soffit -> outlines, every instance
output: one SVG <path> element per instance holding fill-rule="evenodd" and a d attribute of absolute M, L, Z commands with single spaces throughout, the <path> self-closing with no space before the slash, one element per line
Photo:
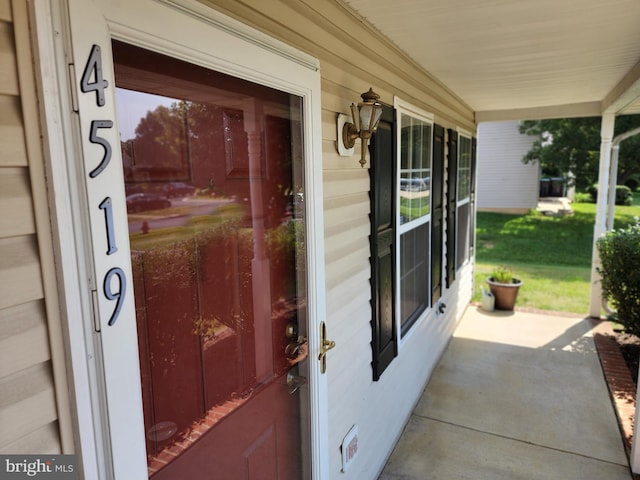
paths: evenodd
<path fill-rule="evenodd" d="M 346 4 L 409 56 L 425 70 L 444 84 L 472 108 L 480 119 L 500 119 L 549 116 L 572 116 L 599 113 L 608 108 L 620 113 L 640 113 L 640 0 L 481 0 L 344 0 Z"/>

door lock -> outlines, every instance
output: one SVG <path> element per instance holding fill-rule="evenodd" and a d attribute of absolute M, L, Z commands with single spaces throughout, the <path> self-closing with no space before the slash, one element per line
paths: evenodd
<path fill-rule="evenodd" d="M 320 369 L 322 375 L 326 372 L 326 353 L 335 347 L 335 341 L 327 340 L 326 335 L 326 326 L 325 322 L 321 322 L 320 329 L 320 339 L 321 343 L 320 348 L 320 352 L 318 358 L 321 363 L 321 367 Z"/>
<path fill-rule="evenodd" d="M 307 337 L 303 336 L 299 336 L 286 345 L 285 349 L 285 353 L 289 358 L 294 359 L 300 355 L 306 352 Z"/>
<path fill-rule="evenodd" d="M 290 395 L 294 393 L 302 386 L 306 383 L 306 378 L 304 377 L 293 374 L 288 371 L 286 380 Z"/>

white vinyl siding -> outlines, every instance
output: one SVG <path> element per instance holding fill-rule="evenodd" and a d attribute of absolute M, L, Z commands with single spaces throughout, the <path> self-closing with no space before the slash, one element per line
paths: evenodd
<path fill-rule="evenodd" d="M 61 440 L 59 407 L 65 408 L 66 384 L 63 374 L 54 381 L 54 370 L 65 363 L 63 359 L 54 367 L 51 351 L 52 343 L 61 354 L 62 345 L 52 340 L 50 322 L 46 301 L 47 282 L 54 278 L 43 271 L 53 272 L 49 225 L 45 199 L 43 166 L 40 152 L 34 81 L 32 72 L 25 2 L 0 0 L 0 146 L 0 264 L 0 453 L 70 453 Z M 36 196 L 33 191 L 35 186 L 39 189 Z"/>
<path fill-rule="evenodd" d="M 524 164 L 521 159 L 531 148 L 534 138 L 526 135 L 520 134 L 518 129 L 519 121 L 503 122 L 481 123 L 478 128 L 476 205 L 479 211 L 500 211 L 518 213 L 524 213 L 536 207 L 539 193 L 539 166 L 535 164 Z"/>

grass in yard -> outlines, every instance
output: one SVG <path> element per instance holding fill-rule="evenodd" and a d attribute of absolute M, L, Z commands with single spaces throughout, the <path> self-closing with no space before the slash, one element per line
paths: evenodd
<path fill-rule="evenodd" d="M 589 306 L 589 295 L 590 267 L 562 266 L 543 266 L 527 264 L 510 264 L 515 276 L 523 280 L 523 285 L 518 292 L 517 307 L 524 307 L 563 312 L 586 314 Z M 481 298 L 480 287 L 488 289 L 485 281 L 495 266 L 494 264 L 476 263 L 475 279 L 476 291 L 473 300 L 479 302 Z"/>
<path fill-rule="evenodd" d="M 481 300 L 480 286 L 486 288 L 485 280 L 496 266 L 505 265 L 511 267 L 515 276 L 522 279 L 524 283 L 519 292 L 517 306 L 582 314 L 588 313 L 590 289 L 590 269 L 596 205 L 585 203 L 571 204 L 575 214 L 564 217 L 549 217 L 533 212 L 527 215 L 512 215 L 481 212 L 477 214 L 476 289 L 474 300 Z M 634 217 L 640 217 L 640 196 L 636 195 L 633 207 L 616 206 L 614 226 L 620 228 L 635 222 Z"/>

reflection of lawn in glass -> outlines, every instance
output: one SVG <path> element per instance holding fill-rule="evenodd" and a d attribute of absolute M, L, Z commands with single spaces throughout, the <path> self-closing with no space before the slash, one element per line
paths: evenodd
<path fill-rule="evenodd" d="M 221 232 L 235 224 L 237 227 L 244 214 L 242 207 L 236 204 L 228 204 L 218 208 L 213 215 L 195 216 L 190 219 L 188 225 L 154 229 L 145 234 L 143 233 L 130 233 L 131 250 L 150 250 L 158 247 L 165 246 L 190 239 L 202 233 L 208 232 L 215 233 L 216 229 Z"/>
<path fill-rule="evenodd" d="M 400 198 L 400 215 L 406 219 L 410 220 L 418 218 L 428 214 L 429 212 L 429 193 L 420 193 L 412 195 L 403 193 Z M 414 198 L 407 198 L 411 195 Z"/>

